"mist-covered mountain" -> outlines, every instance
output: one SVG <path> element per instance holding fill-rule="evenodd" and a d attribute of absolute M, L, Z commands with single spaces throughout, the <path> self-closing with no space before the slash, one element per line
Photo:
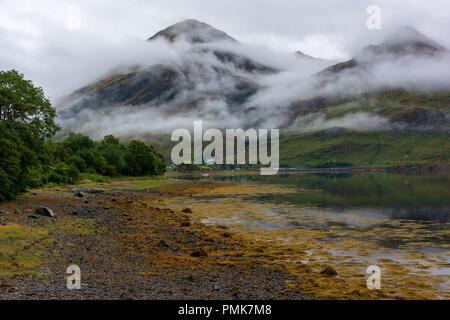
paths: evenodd
<path fill-rule="evenodd" d="M 241 43 L 224 32 L 197 20 L 186 20 L 158 32 L 148 39 L 149 47 L 162 57 L 145 65 L 130 61 L 128 65 L 118 66 L 109 73 L 73 93 L 60 103 L 58 108 L 63 129 L 74 130 L 99 138 L 110 133 L 123 137 L 137 136 L 149 133 L 169 132 L 175 128 L 192 126 L 193 120 L 203 119 L 207 126 L 222 128 L 251 127 L 280 127 L 291 133 L 301 133 L 338 128 L 367 131 L 408 130 L 448 132 L 449 115 L 450 75 L 443 70 L 450 66 L 448 50 L 410 27 L 405 27 L 392 34 L 381 43 L 364 48 L 351 60 L 339 63 L 313 58 L 301 52 L 285 54 Z"/>
<path fill-rule="evenodd" d="M 370 45 L 366 47 L 352 59 L 348 61 L 336 64 L 324 70 L 321 74 L 325 76 L 331 76 L 336 73 L 344 71 L 362 71 L 376 64 L 401 60 L 408 58 L 429 58 L 438 57 L 442 55 L 448 54 L 447 49 L 435 42 L 429 39 L 412 27 L 407 26 L 401 28 L 378 45 Z"/>
<path fill-rule="evenodd" d="M 147 40 L 154 40 L 159 38 L 163 38 L 171 42 L 183 39 L 191 43 L 207 43 L 221 41 L 236 41 L 236 40 L 224 32 L 213 27 L 205 23 L 200 22 L 192 19 L 188 19 L 170 26 L 167 28 L 158 32 Z"/>
<path fill-rule="evenodd" d="M 411 27 L 402 27 L 378 45 L 371 45 L 364 48 L 354 57 L 348 61 L 335 64 L 318 73 L 312 82 L 311 91 L 314 95 L 306 99 L 301 98 L 290 106 L 287 126 L 301 132 L 339 127 L 369 131 L 386 130 L 410 130 L 442 132 L 449 131 L 450 79 L 441 68 L 450 67 L 449 51 Z"/>

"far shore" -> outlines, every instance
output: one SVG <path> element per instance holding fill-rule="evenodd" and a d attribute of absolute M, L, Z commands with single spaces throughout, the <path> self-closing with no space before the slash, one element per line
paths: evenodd
<path fill-rule="evenodd" d="M 349 168 L 279 168 L 278 174 L 301 173 L 353 173 L 376 172 L 406 173 L 447 173 L 450 171 L 450 167 L 442 166 L 431 166 L 429 167 L 402 167 L 374 168 L 367 167 Z M 248 168 L 250 169 L 234 170 L 222 170 L 200 171 L 172 171 L 172 173 L 183 174 L 211 174 L 216 175 L 233 173 L 240 174 L 260 174 L 260 168 Z"/>

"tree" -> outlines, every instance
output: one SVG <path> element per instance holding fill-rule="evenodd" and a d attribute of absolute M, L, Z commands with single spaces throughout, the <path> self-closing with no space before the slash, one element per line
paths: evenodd
<path fill-rule="evenodd" d="M 108 168 L 108 164 L 104 157 L 100 154 L 96 154 L 94 158 L 94 169 L 99 173 L 104 176 L 107 172 Z"/>
<path fill-rule="evenodd" d="M 31 168 L 38 166 L 38 158 L 36 153 L 39 149 L 35 144 L 35 140 L 28 127 L 23 124 L 11 122 L 0 121 L 0 176 L 1 180 L 0 185 L 0 201 L 11 199 L 19 193 L 25 190 L 31 179 L 29 172 Z"/>
<path fill-rule="evenodd" d="M 151 150 L 145 143 L 139 141 L 133 140 L 128 146 L 125 154 L 126 168 L 128 175 L 134 176 L 156 174 L 155 159 L 155 154 Z"/>
<path fill-rule="evenodd" d="M 69 158 L 75 155 L 83 159 L 85 163 L 86 167 L 95 168 L 95 162 L 94 164 L 96 154 L 94 153 L 95 147 L 95 143 L 89 137 L 74 133 L 70 133 L 67 137 L 62 143 L 61 149 L 57 152 L 61 156 L 63 156 L 59 159 L 65 162 L 69 162 L 68 158 Z"/>
<path fill-rule="evenodd" d="M 107 135 L 109 136 L 105 136 L 102 142 L 103 145 L 118 145 L 120 144 L 119 139 L 115 138 L 113 135 Z"/>
<path fill-rule="evenodd" d="M 11 199 L 19 193 L 25 191 L 28 186 L 37 186 L 42 172 L 42 167 L 48 155 L 43 141 L 52 137 L 59 128 L 54 122 L 56 111 L 51 105 L 49 100 L 45 97 L 42 89 L 34 86 L 31 81 L 25 80 L 21 74 L 13 70 L 11 71 L 0 71 L 0 201 Z"/>
<path fill-rule="evenodd" d="M 79 171 L 75 164 L 71 164 L 68 169 L 67 172 L 67 174 L 69 178 L 69 183 L 74 184 L 76 183 L 79 177 L 80 172 Z"/>
<path fill-rule="evenodd" d="M 116 175 L 120 172 L 124 172 L 126 164 L 124 157 L 125 153 L 125 149 L 114 136 L 110 135 L 111 136 L 106 136 L 100 144 L 99 149 L 102 155 L 106 160 L 109 165 L 108 175 L 112 175 L 112 176 Z"/>
<path fill-rule="evenodd" d="M 54 122 L 56 115 L 56 110 L 52 107 L 50 102 L 45 96 L 42 88 L 34 86 L 30 80 L 25 80 L 23 75 L 14 70 L 9 71 L 0 71 L 0 121 L 18 122 L 29 125 L 36 137 L 42 140 L 53 137 L 59 128 Z"/>

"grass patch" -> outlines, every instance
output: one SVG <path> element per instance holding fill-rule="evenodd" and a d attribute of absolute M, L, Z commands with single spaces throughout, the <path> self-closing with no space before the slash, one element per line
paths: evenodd
<path fill-rule="evenodd" d="M 5 223 L 0 226 L 0 277 L 9 277 L 19 275 L 31 275 L 36 274 L 35 268 L 43 264 L 51 262 L 51 258 L 58 255 L 56 251 L 50 252 L 48 248 L 55 240 L 51 235 L 55 233 L 67 234 L 84 236 L 102 232 L 102 229 L 97 226 L 92 219 L 85 219 L 69 217 L 62 217 L 52 220 L 54 223 L 47 223 L 33 227 L 11 223 Z"/>
<path fill-rule="evenodd" d="M 76 235 L 89 235 L 98 233 L 103 231 L 95 223 L 93 219 L 87 219 L 68 217 L 61 217 L 56 219 L 54 224 L 46 226 L 49 231 L 53 233 L 58 233 Z"/>
<path fill-rule="evenodd" d="M 100 183 L 107 183 L 113 181 L 115 178 L 105 176 L 95 173 L 81 173 L 80 176 L 80 183 Z"/>
<path fill-rule="evenodd" d="M 27 274 L 31 274 L 37 266 L 50 261 L 45 248 L 54 241 L 47 230 L 40 228 L 36 228 L 15 224 L 4 224 L 0 226 L 0 276 L 11 276 Z"/>
<path fill-rule="evenodd" d="M 132 189 L 150 189 L 159 187 L 169 185 L 175 184 L 180 182 L 180 180 L 174 179 L 169 179 L 165 178 L 160 180 L 155 179 L 138 181 L 127 181 L 123 183 L 125 184 L 119 188 L 127 189 L 129 188 Z"/>

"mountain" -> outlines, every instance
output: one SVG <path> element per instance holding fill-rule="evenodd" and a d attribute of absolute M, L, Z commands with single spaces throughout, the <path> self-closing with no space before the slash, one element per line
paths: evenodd
<path fill-rule="evenodd" d="M 123 139 L 144 138 L 159 146 L 159 151 L 166 156 L 170 155 L 170 132 L 175 128 L 190 128 L 194 120 L 203 120 L 205 125 L 220 128 L 277 127 L 282 129 L 283 141 L 289 148 L 284 148 L 283 163 L 296 166 L 322 164 L 333 159 L 362 166 L 386 164 L 401 164 L 406 153 L 410 160 L 438 163 L 448 162 L 447 138 L 450 131 L 450 79 L 445 77 L 447 49 L 410 27 L 399 29 L 379 44 L 365 47 L 349 61 L 339 63 L 313 58 L 299 51 L 295 55 L 264 52 L 240 43 L 226 33 L 206 24 L 193 20 L 186 20 L 158 32 L 148 40 L 151 50 L 169 50 L 160 53 L 164 59 L 157 63 L 136 65 L 136 61 L 130 61 L 129 66 L 117 68 L 66 97 L 58 106 L 58 113 L 64 132 L 75 130 L 97 139 L 111 133 Z M 418 146 L 418 142 L 429 139 L 434 144 Z M 167 40 L 168 47 L 162 46 L 154 39 Z M 348 157 L 360 154 L 358 161 L 349 161 Z M 442 87 L 435 87 L 436 78 Z M 444 147 L 436 149 L 441 142 Z"/>
<path fill-rule="evenodd" d="M 156 108 L 166 116 L 176 113 L 188 112 L 195 109 L 201 110 L 202 106 L 218 103 L 226 106 L 227 113 L 231 113 L 239 109 L 242 104 L 259 89 L 259 84 L 253 79 L 259 75 L 277 74 L 278 70 L 239 53 L 220 47 L 208 46 L 213 42 L 225 40 L 235 44 L 238 42 L 225 33 L 206 24 L 193 20 L 185 20 L 161 31 L 152 36 L 149 41 L 162 37 L 170 41 L 174 54 L 178 55 L 180 59 L 173 62 L 165 62 L 144 67 L 141 65 L 135 66 L 131 60 L 132 66 L 119 68 L 120 71 L 113 71 L 90 84 L 74 92 L 60 103 L 59 114 L 67 131 L 79 127 L 91 119 L 86 117 L 95 113 L 104 112 L 112 112 L 122 106 L 127 106 L 132 110 L 136 108 Z M 190 46 L 176 46 L 180 40 L 187 40 Z"/>
<path fill-rule="evenodd" d="M 447 49 L 422 34 L 414 28 L 409 26 L 406 26 L 399 29 L 388 37 L 380 45 L 370 45 L 366 47 L 351 60 L 333 65 L 323 71 L 320 76 L 330 76 L 343 71 L 351 71 L 360 70 L 369 67 L 374 64 L 386 61 L 393 61 L 407 57 L 414 57 L 418 58 L 438 56 L 447 53 Z"/>
<path fill-rule="evenodd" d="M 431 82 L 429 69 L 435 72 L 446 65 L 450 67 L 447 49 L 411 27 L 402 27 L 391 34 L 378 45 L 370 45 L 364 48 L 350 60 L 332 65 L 318 73 L 315 77 L 315 83 L 308 98 L 300 98 L 290 106 L 287 126 L 305 126 L 305 122 L 297 121 L 309 115 L 322 113 L 327 115 L 323 121 L 318 121 L 318 128 L 323 127 L 322 122 L 332 120 L 336 114 L 342 117 L 349 114 L 358 112 L 363 113 L 369 118 L 379 115 L 386 119 L 388 123 L 385 127 L 394 128 L 408 128 L 416 130 L 449 131 L 448 121 L 449 117 L 446 105 L 448 101 L 448 88 L 439 76 L 433 81 L 443 83 L 432 90 L 426 87 Z M 397 109 L 394 113 L 379 109 L 377 103 L 380 99 L 386 107 Z M 410 97 L 421 102 L 422 108 L 409 104 Z M 426 104 L 440 106 L 439 108 L 423 108 Z M 426 94 L 435 91 L 436 95 L 431 97 Z M 309 116 L 308 121 L 312 122 L 316 118 Z M 386 101 L 385 96 L 390 97 L 390 101 Z M 423 96 L 422 100 L 416 97 Z"/>
<path fill-rule="evenodd" d="M 121 67 L 78 90 L 63 100 L 58 107 L 59 118 L 65 131 L 75 130 L 97 139 L 111 133 L 126 140 L 136 137 L 143 138 L 154 144 L 168 158 L 171 150 L 170 133 L 172 129 L 192 126 L 192 121 L 201 119 L 209 126 L 224 128 L 276 126 L 282 130 L 281 153 L 281 165 L 304 167 L 349 165 L 360 166 L 449 165 L 450 101 L 449 82 L 441 71 L 447 69 L 441 60 L 448 54 L 447 49 L 410 27 L 401 28 L 379 44 L 365 47 L 349 61 L 336 64 L 311 57 L 299 51 L 294 57 L 285 55 L 266 57 L 262 54 L 241 44 L 224 32 L 206 24 L 193 20 L 186 20 L 158 32 L 149 39 L 149 45 L 155 44 L 155 50 L 159 50 L 157 39 L 168 40 L 170 52 L 166 55 L 178 57 L 147 65 L 138 65 L 132 60 L 129 67 Z M 278 59 L 290 59 L 286 67 L 274 67 L 284 63 L 269 63 Z M 444 88 L 438 89 L 432 83 L 435 75 Z"/>
<path fill-rule="evenodd" d="M 296 56 L 297 56 L 301 58 L 312 59 L 317 59 L 313 57 L 302 52 L 298 50 L 295 52 Z"/>
<path fill-rule="evenodd" d="M 170 26 L 167 28 L 158 32 L 147 40 L 154 40 L 159 38 L 163 38 L 171 42 L 178 40 L 183 39 L 191 43 L 207 43 L 221 41 L 230 41 L 235 42 L 236 40 L 224 32 L 213 27 L 205 23 L 203 23 L 193 19 L 188 19 Z"/>
<path fill-rule="evenodd" d="M 298 50 L 293 53 L 297 56 L 296 57 L 307 60 L 320 61 L 324 61 L 333 62 L 331 61 L 314 57 L 304 53 L 302 51 Z"/>

